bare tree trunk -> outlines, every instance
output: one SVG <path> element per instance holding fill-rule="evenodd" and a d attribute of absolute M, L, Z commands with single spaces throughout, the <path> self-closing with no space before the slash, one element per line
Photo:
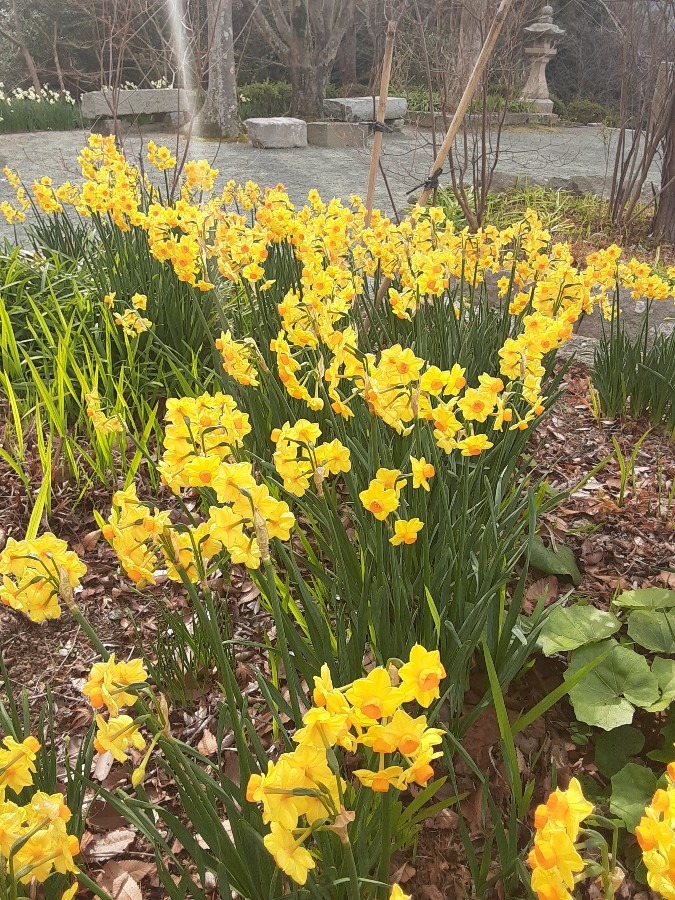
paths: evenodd
<path fill-rule="evenodd" d="M 34 61 L 30 52 L 26 44 L 22 42 L 20 48 L 34 88 L 36 92 L 40 92 L 42 87 Z"/>
<path fill-rule="evenodd" d="M 53 23 L 53 37 L 52 46 L 56 73 L 60 91 L 65 94 L 66 89 L 57 48 L 58 40 L 58 30 L 56 22 Z"/>
<path fill-rule="evenodd" d="M 336 60 L 336 65 L 341 86 L 347 86 L 355 84 L 357 80 L 356 55 L 356 38 L 357 32 L 354 12 L 352 16 L 340 46 Z"/>
<path fill-rule="evenodd" d="M 483 46 L 484 34 L 492 18 L 492 0 L 464 0 L 460 17 L 458 47 L 453 71 L 451 72 L 450 93 L 448 99 L 450 108 L 454 109 L 459 101 Z"/>
<path fill-rule="evenodd" d="M 665 148 L 661 178 L 662 192 L 659 199 L 654 224 L 654 234 L 663 240 L 675 244 L 675 99 L 671 99 L 670 125 L 665 140 Z"/>
<path fill-rule="evenodd" d="M 326 66 L 322 64 L 317 64 L 307 55 L 303 54 L 303 58 L 290 65 L 290 77 L 292 89 L 291 114 L 308 119 L 322 118 L 323 114 L 323 104 L 329 72 Z"/>
<path fill-rule="evenodd" d="M 42 88 L 35 63 L 28 47 L 24 34 L 20 19 L 21 19 L 17 6 L 16 0 L 13 0 L 12 7 L 13 31 L 12 42 L 19 48 L 22 55 L 33 86 L 36 92 L 40 92 Z"/>
<path fill-rule="evenodd" d="M 199 130 L 203 133 L 226 138 L 236 138 L 239 133 L 239 126 L 232 15 L 232 0 L 208 0 L 208 29 L 209 39 L 208 62 L 208 84 L 207 97 L 200 114 Z"/>

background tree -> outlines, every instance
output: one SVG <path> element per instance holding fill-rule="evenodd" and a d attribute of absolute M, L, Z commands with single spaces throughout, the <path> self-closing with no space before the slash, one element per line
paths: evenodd
<path fill-rule="evenodd" d="M 17 50 L 21 55 L 33 87 L 38 93 L 41 89 L 41 83 L 36 64 L 30 49 L 25 29 L 24 11 L 17 0 L 10 0 L 10 2 L 3 5 L 0 11 L 0 33 L 16 52 Z"/>
<path fill-rule="evenodd" d="M 663 141 L 663 155 L 661 185 L 661 190 L 657 202 L 654 230 L 656 236 L 671 243 L 675 243 L 675 64 L 671 62 L 663 64 L 661 71 L 661 83 L 660 87 L 663 92 L 663 109 L 656 112 L 661 114 L 665 135 Z"/>
<path fill-rule="evenodd" d="M 201 133 L 226 138 L 236 138 L 239 133 L 236 68 L 234 46 L 232 0 L 207 0 L 208 30 L 208 45 L 206 53 L 207 71 L 207 90 L 205 102 L 199 114 L 198 129 Z"/>
<path fill-rule="evenodd" d="M 320 117 L 323 112 L 323 101 L 332 67 L 353 13 L 354 0 L 245 0 L 254 22 L 260 34 L 285 67 L 293 90 L 291 113 L 305 117 Z"/>

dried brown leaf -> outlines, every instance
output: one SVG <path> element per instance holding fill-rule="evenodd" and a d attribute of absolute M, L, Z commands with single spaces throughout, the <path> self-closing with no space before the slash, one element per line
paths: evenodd
<path fill-rule="evenodd" d="M 108 860 L 124 852 L 132 844 L 135 839 L 136 835 L 135 831 L 127 828 L 121 828 L 105 834 L 91 842 L 87 850 L 87 855 L 89 859 L 99 861 Z"/>
<path fill-rule="evenodd" d="M 106 752 L 98 756 L 93 769 L 92 776 L 96 781 L 104 781 L 107 777 L 114 763 L 114 759 L 110 751 L 106 751 Z"/>
<path fill-rule="evenodd" d="M 210 756 L 214 754 L 218 751 L 218 745 L 216 737 L 211 733 L 209 729 L 205 729 L 201 738 L 197 746 L 198 751 L 204 756 Z"/>

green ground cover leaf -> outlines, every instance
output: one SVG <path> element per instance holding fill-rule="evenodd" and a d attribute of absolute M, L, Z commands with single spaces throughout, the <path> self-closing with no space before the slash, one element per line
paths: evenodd
<path fill-rule="evenodd" d="M 675 591 L 661 588 L 647 588 L 627 591 L 623 593 L 613 601 L 614 605 L 622 608 L 645 609 L 659 610 L 660 609 L 667 609 L 675 607 Z"/>
<path fill-rule="evenodd" d="M 573 553 L 570 548 L 559 545 L 557 550 L 546 548 L 541 537 L 537 535 L 532 540 L 530 556 L 530 565 L 546 575 L 565 575 L 571 578 L 572 582 L 576 586 L 581 582 L 581 576 Z"/>
<path fill-rule="evenodd" d="M 603 776 L 610 778 L 619 772 L 628 762 L 629 757 L 639 754 L 644 746 L 645 740 L 641 730 L 629 725 L 624 725 L 609 731 L 605 731 L 598 736 L 595 746 L 595 761 L 599 771 Z"/>
<path fill-rule="evenodd" d="M 609 637 L 620 628 L 620 623 L 612 613 L 602 611 L 590 606 L 575 605 L 571 607 L 555 607 L 547 617 L 539 638 L 544 655 L 549 656 L 554 653 L 572 650 L 584 645 L 601 641 Z"/>
<path fill-rule="evenodd" d="M 611 648 L 611 652 L 588 676 L 570 690 L 569 696 L 576 716 L 579 720 L 607 731 L 632 722 L 635 706 L 648 707 L 659 699 L 659 690 L 657 678 L 651 671 L 643 656 L 611 639 L 579 648 L 573 652 L 569 667 L 563 676 L 566 680 L 595 657 Z"/>
<path fill-rule="evenodd" d="M 656 657 L 651 665 L 652 673 L 656 676 L 658 685 L 661 695 L 657 701 L 647 708 L 649 712 L 657 712 L 666 710 L 675 699 L 675 660 Z"/>
<path fill-rule="evenodd" d="M 651 651 L 670 654 L 675 653 L 675 610 L 655 609 L 637 609 L 630 613 L 628 624 L 628 635 L 641 646 Z"/>
<path fill-rule="evenodd" d="M 610 811 L 624 821 L 628 830 L 633 833 L 641 818 L 644 814 L 645 807 L 649 804 L 656 789 L 657 779 L 653 772 L 647 767 L 633 763 L 629 763 L 611 778 L 612 790 L 610 802 Z"/>

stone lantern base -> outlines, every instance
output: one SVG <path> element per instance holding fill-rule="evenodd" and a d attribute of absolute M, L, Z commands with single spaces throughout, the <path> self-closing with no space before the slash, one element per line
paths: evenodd
<path fill-rule="evenodd" d="M 553 114 L 553 109 L 554 105 L 552 100 L 548 99 L 534 99 L 523 97 L 523 101 L 530 105 L 532 111 L 540 115 L 545 115 L 549 116 Z"/>

